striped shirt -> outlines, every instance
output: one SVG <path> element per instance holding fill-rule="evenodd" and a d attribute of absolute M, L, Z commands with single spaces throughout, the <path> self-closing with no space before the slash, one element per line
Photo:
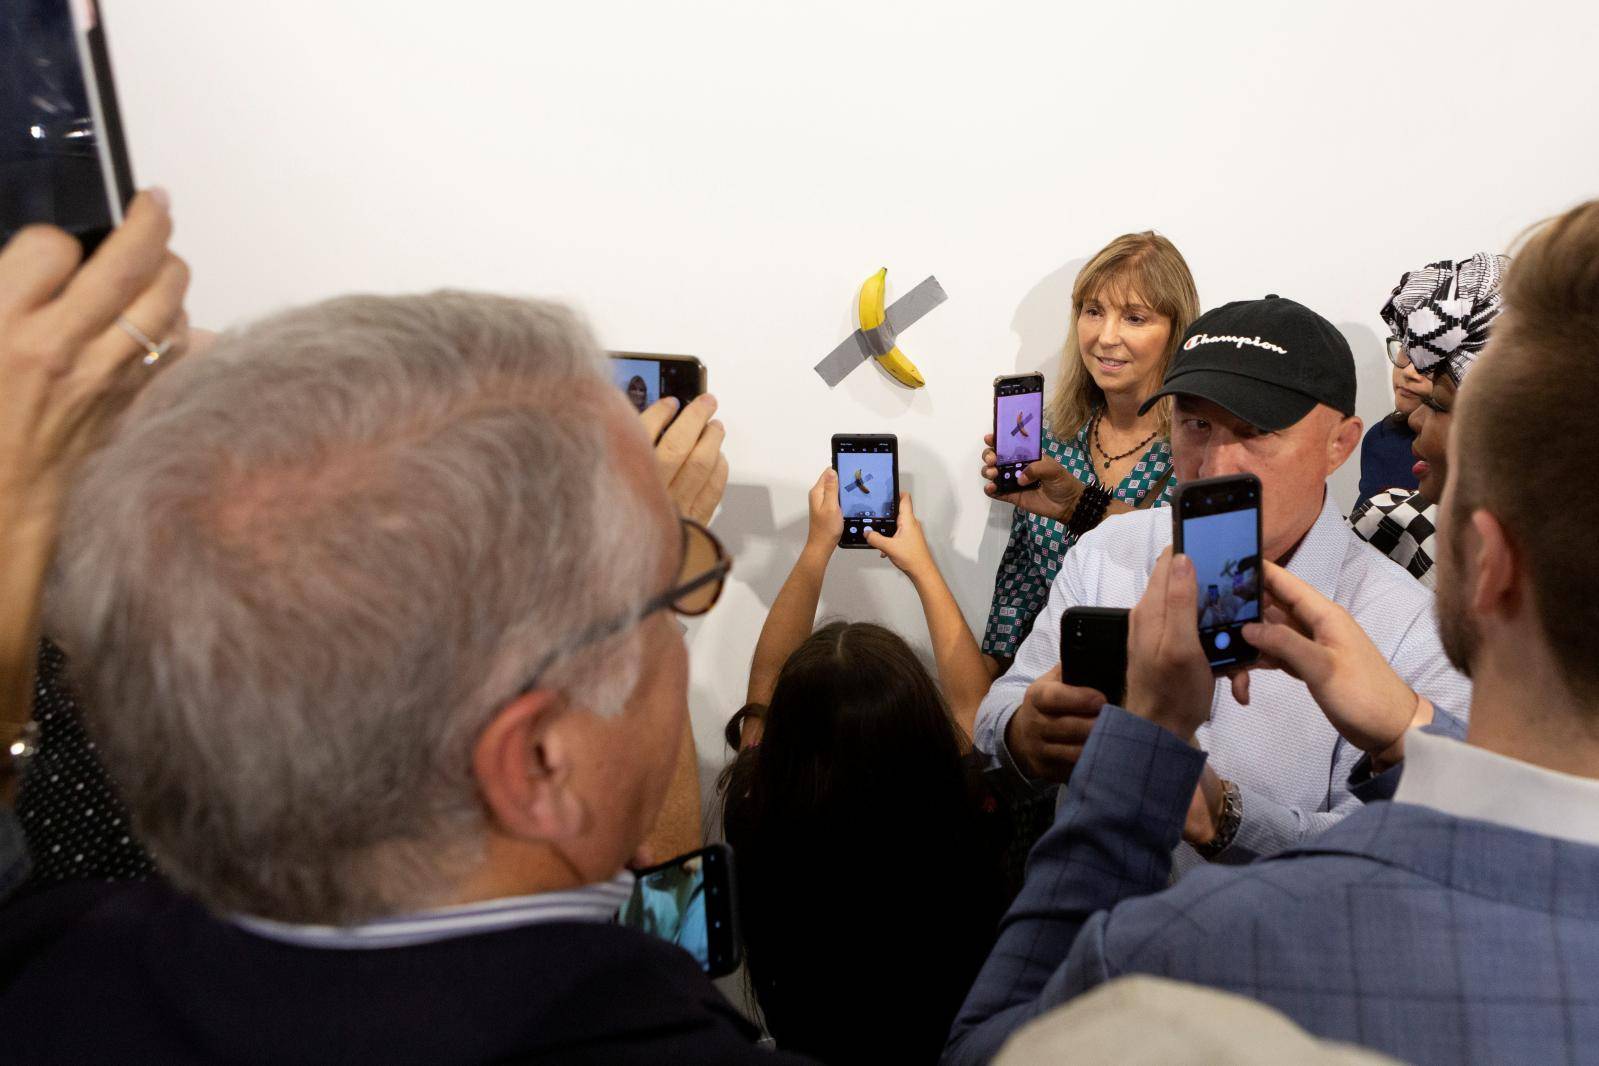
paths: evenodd
<path fill-rule="evenodd" d="M 635 878 L 625 871 L 612 880 L 570 890 L 550 892 L 430 909 L 376 920 L 356 926 L 303 925 L 244 915 L 231 916 L 232 923 L 263 938 L 302 947 L 325 949 L 374 949 L 406 947 L 542 923 L 567 922 L 609 923 L 632 893 Z"/>

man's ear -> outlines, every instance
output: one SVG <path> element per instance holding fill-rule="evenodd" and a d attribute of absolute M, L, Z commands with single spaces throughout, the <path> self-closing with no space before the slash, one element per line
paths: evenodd
<path fill-rule="evenodd" d="M 1517 546 L 1497 517 L 1487 510 L 1478 510 L 1472 513 L 1470 520 L 1475 542 L 1468 549 L 1474 552 L 1475 569 L 1472 587 L 1472 605 L 1475 612 L 1485 618 L 1513 619 L 1522 610 L 1525 603 L 1521 554 Z"/>
<path fill-rule="evenodd" d="M 499 710 L 478 738 L 473 751 L 473 774 L 495 830 L 523 840 L 563 840 L 580 836 L 586 827 L 588 811 L 571 786 L 575 762 L 573 740 L 561 726 L 571 718 L 564 700 L 554 691 L 535 691 L 519 697 Z"/>
<path fill-rule="evenodd" d="M 1363 433 L 1363 422 L 1358 416 L 1351 416 L 1342 419 L 1337 425 L 1328 442 L 1328 474 L 1340 469 L 1360 445 Z"/>

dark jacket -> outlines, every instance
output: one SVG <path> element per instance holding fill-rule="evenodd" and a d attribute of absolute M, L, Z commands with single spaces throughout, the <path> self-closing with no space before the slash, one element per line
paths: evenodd
<path fill-rule="evenodd" d="M 544 923 L 410 947 L 346 950 L 293 947 L 254 935 L 211 916 L 197 904 L 158 884 L 90 884 L 82 881 L 24 897 L 0 910 L 0 1018 L 6 1021 L 3 1058 L 8 1064 L 85 1062 L 282 1064 L 615 1063 L 794 1063 L 802 1060 L 758 1048 L 755 1031 L 680 948 L 614 924 Z"/>

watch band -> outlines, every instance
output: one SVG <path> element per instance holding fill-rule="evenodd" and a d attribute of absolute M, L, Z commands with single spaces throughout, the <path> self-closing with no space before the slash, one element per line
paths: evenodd
<path fill-rule="evenodd" d="M 1194 846 L 1200 856 L 1208 860 L 1216 857 L 1233 843 L 1242 820 L 1242 803 L 1240 790 L 1237 785 L 1231 782 L 1224 782 L 1224 795 L 1221 815 L 1215 835 L 1208 843 Z"/>

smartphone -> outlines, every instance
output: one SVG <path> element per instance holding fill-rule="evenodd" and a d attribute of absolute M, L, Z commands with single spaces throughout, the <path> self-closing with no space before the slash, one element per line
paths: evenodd
<path fill-rule="evenodd" d="M 133 173 L 126 148 L 103 27 L 96 0 L 8 0 L 0 20 L 0 242 L 31 223 L 48 223 L 76 235 L 88 255 L 122 219 L 123 209 L 134 194 Z"/>
<path fill-rule="evenodd" d="M 1259 652 L 1241 636 L 1242 625 L 1261 618 L 1261 484 L 1255 476 L 1247 474 L 1198 480 L 1180 486 L 1174 511 L 1173 551 L 1189 555 L 1198 577 L 1200 639 L 1211 665 L 1217 668 L 1254 662 Z"/>
<path fill-rule="evenodd" d="M 663 396 L 674 396 L 680 401 L 679 412 L 707 389 L 708 373 L 702 362 L 695 356 L 638 353 L 634 352 L 611 352 L 613 380 L 640 413 Z"/>
<path fill-rule="evenodd" d="M 636 872 L 634 890 L 618 916 L 621 924 L 663 938 L 687 950 L 707 974 L 714 977 L 731 973 L 741 962 L 741 945 L 737 919 L 736 885 L 731 847 L 719 843 L 678 857 L 660 865 Z"/>
<path fill-rule="evenodd" d="M 1102 693 L 1110 704 L 1122 706 L 1125 696 L 1129 623 L 1129 609 L 1075 606 L 1067 608 L 1062 619 L 1060 634 L 1060 651 L 1062 666 L 1062 679 L 1065 684 L 1095 689 Z"/>
<path fill-rule="evenodd" d="M 837 434 L 832 437 L 832 458 L 838 481 L 838 497 L 845 525 L 838 544 L 847 548 L 867 548 L 866 534 L 874 530 L 885 536 L 893 536 L 897 530 L 898 472 L 897 437 L 892 434 Z"/>
<path fill-rule="evenodd" d="M 1041 372 L 1023 375 L 998 377 L 994 379 L 994 447 L 998 472 L 994 483 L 998 493 L 1016 492 L 1022 488 L 1017 479 L 1024 468 L 1042 458 L 1043 392 L 1043 377 Z"/>

